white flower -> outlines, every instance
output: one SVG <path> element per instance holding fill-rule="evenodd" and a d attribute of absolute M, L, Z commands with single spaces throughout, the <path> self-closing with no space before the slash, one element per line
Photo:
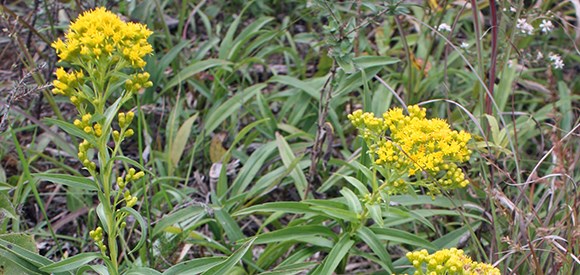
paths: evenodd
<path fill-rule="evenodd" d="M 508 67 L 511 68 L 512 67 L 514 62 L 512 61 L 514 60 L 508 60 Z"/>
<path fill-rule="evenodd" d="M 465 49 L 469 48 L 469 44 L 465 42 L 462 42 L 460 46 L 461 48 Z"/>
<path fill-rule="evenodd" d="M 527 33 L 528 35 L 532 35 L 534 30 L 533 26 L 530 25 L 526 20 L 526 19 L 521 18 L 523 19 L 517 19 L 517 21 L 516 28 L 520 30 L 521 33 Z"/>
<path fill-rule="evenodd" d="M 538 51 L 537 55 L 536 60 L 540 60 L 543 59 L 544 56 L 543 56 L 542 52 Z"/>
<path fill-rule="evenodd" d="M 443 31 L 447 32 L 451 32 L 451 28 L 448 24 L 444 23 L 443 23 L 441 24 L 437 27 L 437 29 L 438 31 L 443 32 Z"/>
<path fill-rule="evenodd" d="M 514 7 L 510 7 L 510 11 L 514 13 L 518 10 Z"/>
<path fill-rule="evenodd" d="M 554 62 L 553 65 L 555 69 L 563 69 L 564 65 L 563 61 L 562 60 L 558 60 Z"/>
<path fill-rule="evenodd" d="M 553 30 L 554 26 L 551 21 L 542 20 L 542 22 L 539 26 L 541 29 L 543 33 L 549 33 Z"/>
<path fill-rule="evenodd" d="M 548 58 L 552 63 L 555 69 L 562 69 L 564 66 L 563 60 L 561 58 L 558 54 L 553 54 L 555 53 L 550 52 L 548 56 Z"/>

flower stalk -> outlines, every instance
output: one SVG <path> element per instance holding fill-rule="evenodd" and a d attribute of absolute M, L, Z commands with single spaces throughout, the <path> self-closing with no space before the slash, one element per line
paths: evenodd
<path fill-rule="evenodd" d="M 142 70 L 146 64 L 143 58 L 152 52 L 152 48 L 146 39 L 153 33 L 141 24 L 123 22 L 118 16 L 103 8 L 98 8 L 86 12 L 71 24 L 64 40 L 59 39 L 52 44 L 58 54 L 62 67 L 56 69 L 53 94 L 68 96 L 70 101 L 78 110 L 79 118 L 75 119 L 73 125 L 80 131 L 72 132 L 83 140 L 78 147 L 78 159 L 94 180 L 100 202 L 97 211 L 101 225 L 89 233 L 102 255 L 110 274 L 119 274 L 122 261 L 119 257 L 118 241 L 122 241 L 122 235 L 126 225 L 127 212 L 119 210 L 137 205 L 138 198 L 131 195 L 130 184 L 142 179 L 146 173 L 129 167 L 128 163 L 122 163 L 126 171 L 117 173 L 116 163 L 123 154 L 120 145 L 126 139 L 134 135 L 134 131 L 130 127 L 135 114 L 131 111 L 123 112 L 119 111 L 138 94 L 142 89 L 152 86 L 148 73 Z M 111 140 L 114 144 L 113 148 L 109 147 Z"/>

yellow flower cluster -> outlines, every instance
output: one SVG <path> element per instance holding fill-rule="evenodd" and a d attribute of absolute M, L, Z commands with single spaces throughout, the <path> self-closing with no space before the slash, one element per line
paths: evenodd
<path fill-rule="evenodd" d="M 148 72 L 145 72 L 141 73 L 135 74 L 131 76 L 131 79 L 127 79 L 125 82 L 125 89 L 130 92 L 136 93 L 142 88 L 147 88 L 152 86 L 153 84 L 149 79 L 150 75 Z"/>
<path fill-rule="evenodd" d="M 98 122 L 94 124 L 90 122 L 92 115 L 90 114 L 86 114 L 81 117 L 81 120 L 77 119 L 75 119 L 73 123 L 74 125 L 88 134 L 92 134 L 97 137 L 100 137 L 102 134 L 102 125 Z"/>
<path fill-rule="evenodd" d="M 443 249 L 431 254 L 424 250 L 412 252 L 409 252 L 405 255 L 416 269 L 415 275 L 420 275 L 424 274 L 433 275 L 445 274 L 470 275 L 500 275 L 500 270 L 488 264 L 473 261 L 469 256 L 464 255 L 463 250 L 452 248 L 450 249 Z"/>
<path fill-rule="evenodd" d="M 417 172 L 424 171 L 430 177 L 436 178 L 438 186 L 434 184 L 426 184 L 430 194 L 434 195 L 440 193 L 440 189 L 451 189 L 461 187 L 465 187 L 468 183 L 461 169 L 457 167 L 456 163 L 461 163 L 469 160 L 471 151 L 467 149 L 467 144 L 472 135 L 464 131 L 459 132 L 451 129 L 447 122 L 438 118 L 426 119 L 426 109 L 415 105 L 408 107 L 409 115 L 404 115 L 402 108 L 393 108 L 384 113 L 382 118 L 377 118 L 371 113 L 364 113 L 359 109 L 348 116 L 353 125 L 357 127 L 362 137 L 369 146 L 370 152 L 373 156 L 376 164 L 381 165 L 404 172 L 411 176 L 416 176 Z M 400 190 L 402 186 L 393 186 Z"/>
<path fill-rule="evenodd" d="M 116 15 L 102 7 L 86 12 L 77 18 L 75 22 L 70 25 L 70 30 L 66 34 L 64 42 L 60 38 L 52 44 L 61 60 L 71 62 L 91 63 L 95 60 L 106 59 L 110 61 L 117 62 L 121 58 L 125 60 L 135 68 L 143 68 L 146 64 L 143 58 L 145 55 L 150 54 L 153 50 L 147 39 L 152 33 L 146 26 L 138 23 L 124 22 Z"/>
<path fill-rule="evenodd" d="M 121 177 L 117 177 L 117 184 L 120 190 L 124 189 L 128 183 L 132 181 L 136 181 L 144 177 L 145 173 L 142 171 L 137 172 L 134 168 L 130 168 L 125 176 L 125 178 Z M 135 205 L 137 201 L 137 197 L 131 195 L 131 191 L 127 190 L 123 193 L 125 203 L 126 203 L 127 207 L 131 207 Z"/>
<path fill-rule="evenodd" d="M 75 71 L 68 73 L 62 68 L 58 68 L 55 73 L 58 79 L 53 82 L 54 87 L 52 91 L 54 94 L 59 94 L 71 97 L 75 94 L 77 89 L 79 89 L 85 80 L 84 75 L 82 71 Z M 71 101 L 76 105 L 78 101 L 71 98 Z"/>
<path fill-rule="evenodd" d="M 103 230 L 100 226 L 95 229 L 96 230 L 91 230 L 89 233 L 89 235 L 95 242 L 103 254 L 106 250 L 106 247 L 103 242 L 104 241 L 103 234 Z"/>

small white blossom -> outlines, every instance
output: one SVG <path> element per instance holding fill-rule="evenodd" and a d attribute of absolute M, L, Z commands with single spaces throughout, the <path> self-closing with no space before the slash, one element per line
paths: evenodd
<path fill-rule="evenodd" d="M 540 60 L 544 58 L 543 54 L 541 53 L 543 52 L 538 51 L 537 55 L 536 60 Z"/>
<path fill-rule="evenodd" d="M 447 32 L 451 32 L 451 28 L 448 24 L 444 23 L 443 23 L 441 24 L 437 27 L 437 29 L 438 31 L 443 32 L 443 31 Z"/>
<path fill-rule="evenodd" d="M 543 33 L 549 33 L 553 30 L 554 26 L 551 21 L 542 20 L 542 22 L 539 26 L 541 29 Z"/>
<path fill-rule="evenodd" d="M 469 48 L 469 44 L 465 42 L 462 42 L 460 46 L 461 48 L 465 49 Z"/>
<path fill-rule="evenodd" d="M 510 11 L 514 13 L 518 10 L 514 7 L 510 7 Z"/>
<path fill-rule="evenodd" d="M 513 60 L 508 60 L 508 66 L 510 69 L 513 65 Z"/>
<path fill-rule="evenodd" d="M 561 58 L 558 54 L 555 54 L 551 52 L 550 54 L 549 52 L 548 58 L 552 63 L 553 67 L 556 69 L 562 69 L 564 66 L 563 60 Z"/>
<path fill-rule="evenodd" d="M 532 26 L 526 21 L 527 20 L 522 18 L 517 20 L 516 28 L 520 30 L 521 33 L 526 33 L 524 34 L 532 35 L 534 30 L 533 26 Z"/>
<path fill-rule="evenodd" d="M 555 69 L 563 69 L 564 65 L 563 61 L 562 60 L 558 60 L 554 62 L 553 65 Z"/>

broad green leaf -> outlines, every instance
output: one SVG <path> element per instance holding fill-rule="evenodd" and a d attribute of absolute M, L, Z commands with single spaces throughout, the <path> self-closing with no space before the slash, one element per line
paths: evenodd
<path fill-rule="evenodd" d="M 382 209 L 380 205 L 378 204 L 372 204 L 368 203 L 364 205 L 367 209 L 371 218 L 381 227 L 385 226 L 384 225 L 384 222 L 382 214 Z"/>
<path fill-rule="evenodd" d="M 78 275 L 82 275 L 87 274 L 87 273 L 92 274 L 92 272 L 95 272 L 100 275 L 109 275 L 108 268 L 104 265 L 84 265 L 77 270 L 76 274 Z"/>
<path fill-rule="evenodd" d="M 459 241 L 465 234 L 469 234 L 469 226 L 475 231 L 481 224 L 481 222 L 476 222 L 469 225 L 464 225 L 464 226 L 455 230 L 432 242 L 432 247 L 434 247 L 434 250 L 438 250 L 446 248 L 456 247 Z"/>
<path fill-rule="evenodd" d="M 238 175 L 232 184 L 230 192 L 231 196 L 235 196 L 245 191 L 252 181 L 256 177 L 258 172 L 261 170 L 264 163 L 276 149 L 276 142 L 270 142 L 265 144 L 260 147 L 254 152 L 252 154 L 244 164 Z"/>
<path fill-rule="evenodd" d="M 295 241 L 303 242 L 303 238 L 314 236 L 323 236 L 335 239 L 336 236 L 332 230 L 325 226 L 319 225 L 307 225 L 303 226 L 298 226 L 288 227 L 274 231 L 269 232 L 261 234 L 255 239 L 255 244 L 264 244 L 276 242 Z"/>
<path fill-rule="evenodd" d="M 96 143 L 96 140 L 94 136 L 86 133 L 71 123 L 63 121 L 57 119 L 45 118 L 44 121 L 45 121 L 49 124 L 56 125 L 64 131 L 73 136 L 79 137 L 79 138 L 87 140 L 89 143 L 94 144 Z"/>
<path fill-rule="evenodd" d="M 320 90 L 322 87 L 320 86 L 318 81 L 314 81 L 308 82 L 303 81 L 291 76 L 281 75 L 272 76 L 268 81 L 290 86 L 302 90 L 315 99 L 319 101 L 320 94 Z M 323 78 L 329 77 L 328 75 Z"/>
<path fill-rule="evenodd" d="M 200 258 L 187 261 L 179 263 L 171 267 L 164 272 L 163 275 L 196 275 L 208 270 L 213 267 L 223 262 L 227 258 L 223 257 L 208 257 L 206 258 Z"/>
<path fill-rule="evenodd" d="M 208 114 L 206 119 L 204 123 L 205 123 L 206 136 L 208 136 L 225 120 L 229 117 L 235 112 L 246 102 L 252 98 L 257 93 L 264 89 L 267 85 L 263 83 L 260 83 L 247 88 L 244 90 L 238 93 Z"/>
<path fill-rule="evenodd" d="M 65 259 L 58 262 L 47 265 L 39 268 L 42 271 L 52 273 L 69 271 L 74 270 L 83 266 L 94 260 L 102 257 L 101 253 L 93 252 L 85 252 Z"/>
<path fill-rule="evenodd" d="M 248 45 L 247 44 L 251 38 L 259 34 L 260 34 L 259 30 L 275 18 L 269 17 L 260 17 L 242 31 L 236 38 L 233 45 L 228 54 L 227 59 L 228 60 L 236 62 L 241 58 L 240 53 L 245 50 Z M 251 48 L 247 49 L 247 50 L 251 52 Z"/>
<path fill-rule="evenodd" d="M 393 267 L 391 258 L 385 247 L 381 242 L 375 233 L 366 227 L 361 227 L 356 233 L 359 238 L 370 247 L 375 254 L 380 258 L 382 263 L 381 265 L 387 272 L 392 273 L 394 272 L 394 267 Z"/>
<path fill-rule="evenodd" d="M 229 237 L 230 241 L 237 241 L 245 237 L 235 220 L 233 220 L 231 216 L 225 211 L 221 208 L 215 208 L 214 211 L 215 219 L 224 230 L 227 236 Z"/>
<path fill-rule="evenodd" d="M 132 208 L 126 207 L 124 207 L 119 210 L 121 212 L 125 212 L 133 216 L 134 219 L 139 223 L 141 230 L 140 234 L 140 238 L 138 242 L 132 250 L 128 252 L 130 254 L 136 251 L 144 245 L 147 239 L 147 234 L 148 224 L 144 219 L 139 212 Z"/>
<path fill-rule="evenodd" d="M 184 68 L 167 83 L 161 93 L 164 93 L 179 84 L 190 78 L 196 74 L 214 67 L 229 68 L 227 67 L 233 63 L 226 61 L 218 59 L 206 59 L 208 60 L 198 61 Z"/>
<path fill-rule="evenodd" d="M 52 263 L 51 261 L 37 254 L 36 244 L 33 237 L 29 235 L 21 233 L 0 234 L 0 271 L 4 274 L 41 274 L 37 267 Z"/>
<path fill-rule="evenodd" d="M 250 239 L 245 243 L 235 252 L 226 259 L 226 260 L 204 272 L 203 274 L 209 275 L 218 274 L 232 274 L 228 272 L 234 268 L 234 267 L 242 258 L 248 251 L 252 245 L 255 239 Z"/>
<path fill-rule="evenodd" d="M 39 267 L 53 263 L 52 261 L 36 253 L 36 246 L 34 241 L 32 237 L 21 233 L 10 233 L 3 235 L 0 239 L 0 248 L 9 252 L 15 255 L 20 258 L 24 259 L 32 264 L 37 267 Z M 25 241 L 21 239 L 29 239 Z"/>
<path fill-rule="evenodd" d="M 124 275 L 161 275 L 162 273 L 154 269 L 147 267 L 140 267 L 136 266 L 129 269 L 129 270 L 124 273 Z"/>
<path fill-rule="evenodd" d="M 290 165 L 294 162 L 296 158 L 289 145 L 286 141 L 284 137 L 283 137 L 278 133 L 276 133 L 276 139 L 278 148 L 282 161 L 286 167 L 286 168 L 290 169 Z M 294 182 L 297 191 L 302 200 L 308 195 L 304 193 L 308 187 L 308 183 L 305 176 L 303 171 L 298 167 L 294 167 L 290 175 Z"/>
<path fill-rule="evenodd" d="M 17 256 L 5 250 L 0 250 L 0 263 L 3 266 L 0 266 L 0 271 L 3 274 L 15 274 L 19 275 L 36 274 L 43 274 L 37 267 L 33 265 L 25 259 L 17 257 Z"/>
<path fill-rule="evenodd" d="M 319 269 L 316 270 L 314 274 L 333 274 L 333 273 L 338 265 L 344 258 L 355 242 L 351 240 L 348 234 L 344 234 L 341 238 L 332 249 L 328 255 L 327 255 Z"/>
<path fill-rule="evenodd" d="M 304 263 L 299 263 L 295 264 L 276 267 L 274 270 L 261 273 L 258 274 L 262 275 L 287 275 L 300 274 L 304 274 L 304 272 L 311 269 L 319 264 L 318 262 L 306 262 Z"/>
<path fill-rule="evenodd" d="M 360 69 L 365 69 L 373 67 L 382 67 L 393 64 L 397 63 L 401 60 L 386 56 L 361 56 L 353 58 L 353 61 L 356 67 Z"/>
<path fill-rule="evenodd" d="M 175 212 L 164 216 L 156 222 L 151 234 L 153 237 L 164 231 L 168 227 L 179 223 L 186 220 L 191 221 L 192 219 L 196 221 L 204 217 L 206 213 L 203 207 L 199 206 L 190 206 L 179 210 Z"/>
<path fill-rule="evenodd" d="M 344 175 L 340 175 L 348 182 L 359 191 L 359 194 L 363 196 L 366 195 L 370 194 L 367 187 L 364 184 L 354 177 Z"/>
<path fill-rule="evenodd" d="M 414 234 L 404 231 L 396 229 L 390 228 L 384 228 L 372 227 L 371 229 L 378 239 L 388 241 L 399 243 L 407 244 L 416 246 L 420 248 L 435 249 L 436 247 L 428 241 L 422 238 L 421 238 Z"/>
<path fill-rule="evenodd" d="M 36 173 L 32 175 L 35 179 L 52 182 L 58 184 L 80 188 L 84 190 L 97 191 L 98 189 L 94 181 L 84 177 L 75 176 L 63 174 L 41 173 Z"/>
<path fill-rule="evenodd" d="M 346 200 L 349 207 L 351 211 L 358 214 L 362 213 L 362 206 L 358 197 L 349 189 L 345 187 L 343 187 L 340 191 L 340 192 Z"/>
<path fill-rule="evenodd" d="M 189 138 L 194 121 L 198 118 L 198 113 L 196 113 L 186 120 L 179 129 L 176 135 L 172 144 L 172 148 L 169 150 L 171 154 L 171 160 L 174 166 L 176 167 L 184 152 L 185 147 Z"/>
<path fill-rule="evenodd" d="M 5 192 L 0 192 L 0 216 L 5 218 L 16 219 L 17 215 L 15 210 L 9 198 L 6 194 Z"/>
<path fill-rule="evenodd" d="M 253 206 L 243 209 L 232 214 L 232 216 L 242 216 L 254 213 L 263 212 L 280 212 L 298 214 L 320 214 L 320 211 L 312 210 L 310 205 L 306 204 L 302 202 L 271 202 L 269 203 L 265 203 L 258 205 Z"/>

